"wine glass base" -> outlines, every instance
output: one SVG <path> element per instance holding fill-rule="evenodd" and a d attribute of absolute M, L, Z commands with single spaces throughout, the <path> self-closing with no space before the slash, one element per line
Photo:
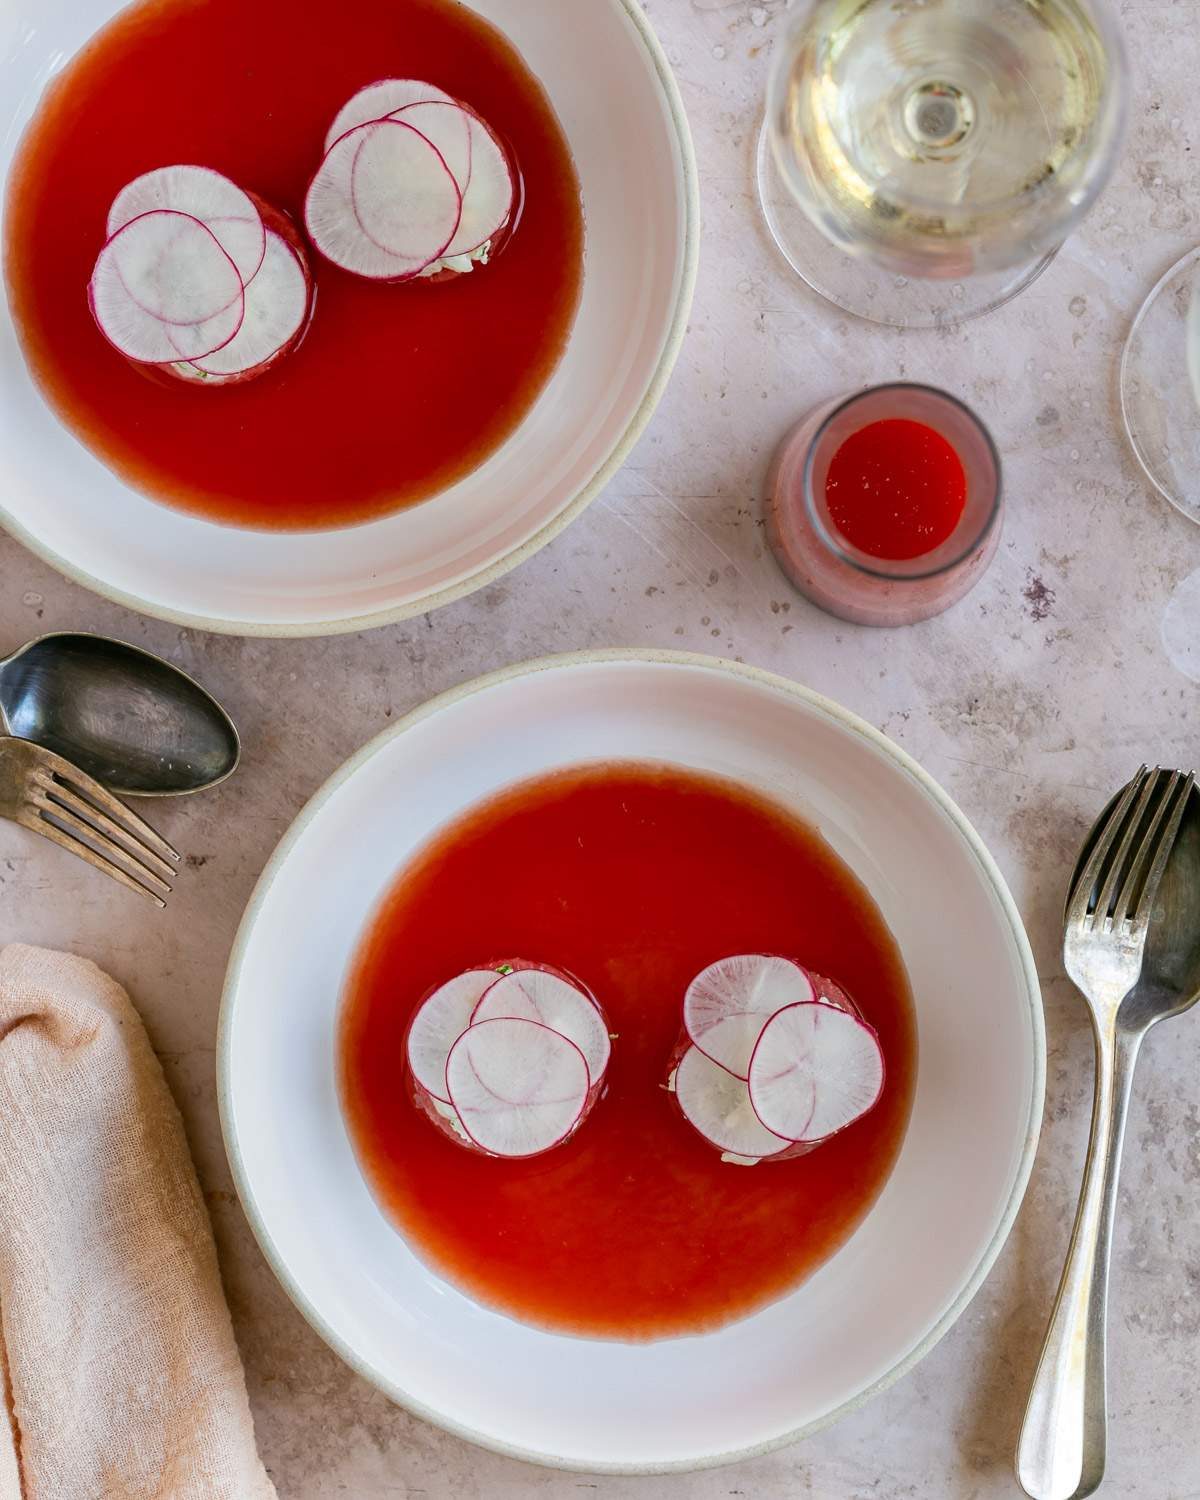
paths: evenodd
<path fill-rule="evenodd" d="M 1154 487 L 1190 520 L 1200 523 L 1200 246 L 1172 266 L 1150 292 L 1133 322 L 1122 357 L 1120 379 L 1122 411 L 1127 434 L 1135 454 Z M 1189 367 L 1189 343 L 1194 355 Z M 1196 320 L 1189 329 L 1189 317 Z"/>
<path fill-rule="evenodd" d="M 957 281 L 902 277 L 849 254 L 830 242 L 798 205 L 779 171 L 764 121 L 757 147 L 757 187 L 762 210 L 773 239 L 789 264 L 812 290 L 848 313 L 872 322 L 909 329 L 946 328 L 993 311 L 1027 288 L 1054 258 L 1057 248 L 1027 264 L 1006 271 L 972 275 Z"/>

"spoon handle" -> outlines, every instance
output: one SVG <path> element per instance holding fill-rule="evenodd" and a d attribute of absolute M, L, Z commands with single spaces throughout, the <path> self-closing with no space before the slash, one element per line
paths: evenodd
<path fill-rule="evenodd" d="M 1033 1500 L 1070 1500 L 1092 1494 L 1104 1475 L 1106 1442 L 1106 1310 L 1110 1251 L 1123 1137 L 1141 1033 L 1121 1030 L 1111 1022 L 1095 1028 L 1096 1076 L 1091 1132 L 1083 1184 L 1068 1254 L 1045 1341 L 1031 1390 L 1016 1455 L 1016 1472 L 1020 1485 Z"/>

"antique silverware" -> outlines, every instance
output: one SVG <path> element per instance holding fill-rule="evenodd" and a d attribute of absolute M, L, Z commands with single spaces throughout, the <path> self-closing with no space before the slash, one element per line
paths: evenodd
<path fill-rule="evenodd" d="M 1106 1448 L 1106 1313 L 1108 1270 L 1122 1145 L 1134 1071 L 1141 1042 L 1150 1025 L 1188 1010 L 1200 994 L 1200 819 L 1191 774 L 1143 768 L 1099 819 L 1083 852 L 1068 901 L 1064 937 L 1065 967 L 1087 1002 L 1095 1035 L 1096 1082 L 1085 1176 L 1067 1260 L 1031 1392 L 1016 1455 L 1017 1479 L 1033 1500 L 1070 1500 L 1092 1494 L 1103 1478 Z"/>
<path fill-rule="evenodd" d="M 83 633 L 57 633 L 39 637 L 0 663 L 0 731 L 44 745 L 120 795 L 158 796 L 184 794 L 212 787 L 230 775 L 238 763 L 240 748 L 236 727 L 214 699 L 185 673 L 152 654 L 119 641 Z"/>
<path fill-rule="evenodd" d="M 55 753 L 27 740 L 0 736 L 0 815 L 57 843 L 122 884 L 164 907 L 180 858 L 179 853 L 150 826 L 92 778 Z"/>

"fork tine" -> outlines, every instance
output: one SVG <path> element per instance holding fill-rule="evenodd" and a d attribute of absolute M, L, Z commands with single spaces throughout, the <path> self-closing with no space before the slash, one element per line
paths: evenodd
<path fill-rule="evenodd" d="M 1134 801 L 1139 794 L 1148 775 L 1148 769 L 1144 764 L 1128 785 L 1110 814 L 1072 891 L 1066 914 L 1067 925 L 1079 925 L 1087 915 L 1092 891 L 1097 886 L 1108 854 Z"/>
<path fill-rule="evenodd" d="M 1126 867 L 1136 837 L 1143 839 L 1141 832 L 1145 817 L 1164 773 L 1157 766 L 1145 780 L 1132 815 L 1128 819 L 1115 855 L 1109 863 L 1094 909 L 1094 918 L 1097 923 L 1109 926 L 1109 913 L 1119 888 L 1122 872 Z"/>
<path fill-rule="evenodd" d="M 17 821 L 26 828 L 54 842 L 133 891 L 150 899 L 161 909 L 165 907 L 165 901 L 154 891 L 134 879 L 123 869 L 92 848 L 64 832 L 31 806 L 26 806 L 17 814 Z"/>
<path fill-rule="evenodd" d="M 130 808 L 90 776 L 62 758 L 55 755 L 53 769 L 55 779 L 88 801 L 121 825 L 164 861 L 177 865 L 181 857 L 178 851 L 149 824 Z"/>
<path fill-rule="evenodd" d="M 68 809 L 83 820 L 93 825 L 99 833 L 108 835 L 131 860 L 146 867 L 166 884 L 177 874 L 176 868 L 145 845 L 133 834 L 91 803 L 74 793 L 66 784 L 54 779 L 39 777 L 34 778 L 46 791 L 34 794 L 35 803 L 54 812 L 57 817 L 61 809 Z"/>
<path fill-rule="evenodd" d="M 1195 779 L 1194 773 L 1190 773 L 1183 780 L 1181 794 L 1176 798 L 1169 820 L 1158 839 L 1150 868 L 1133 914 L 1133 922 L 1136 927 L 1148 926 L 1153 910 L 1154 902 L 1170 856 L 1178 835 L 1184 813 L 1190 798 Z M 1174 780 L 1178 783 L 1179 773 L 1174 772 Z M 1163 806 L 1168 800 L 1164 797 Z"/>
<path fill-rule="evenodd" d="M 1112 926 L 1115 928 L 1130 915 L 1140 883 L 1155 850 L 1158 832 L 1176 791 L 1182 775 L 1179 771 L 1171 771 L 1165 788 L 1155 807 L 1153 814 L 1143 832 L 1135 855 L 1117 897 L 1112 916 Z"/>
<path fill-rule="evenodd" d="M 82 843 L 86 842 L 110 862 L 126 870 L 137 880 L 149 888 L 165 895 L 171 892 L 171 885 L 147 865 L 67 807 L 56 805 L 40 807 L 42 818 L 56 826 L 68 836 L 72 836 Z M 33 806 L 39 806 L 35 797 Z"/>

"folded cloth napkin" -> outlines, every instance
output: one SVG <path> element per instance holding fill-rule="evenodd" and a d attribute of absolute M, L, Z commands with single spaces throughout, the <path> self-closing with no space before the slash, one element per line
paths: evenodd
<path fill-rule="evenodd" d="M 177 1111 L 147 1035 L 124 990 L 88 961 L 15 944 L 0 951 L 0 1500 L 272 1500 L 276 1493 L 257 1456 L 244 1376 L 222 1291 L 211 1230 Z"/>

